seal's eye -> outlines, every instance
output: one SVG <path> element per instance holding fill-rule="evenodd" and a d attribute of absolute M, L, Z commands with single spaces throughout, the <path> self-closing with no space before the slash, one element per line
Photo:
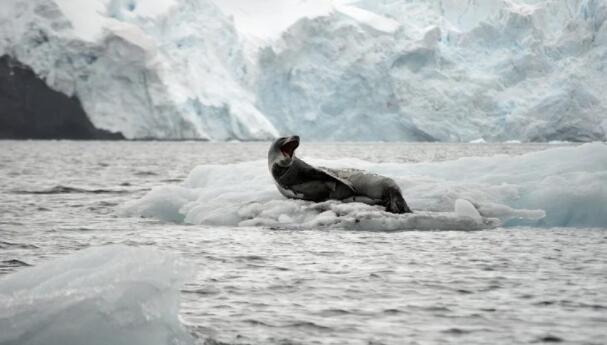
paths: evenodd
<path fill-rule="evenodd" d="M 292 158 L 295 150 L 297 148 L 299 144 L 297 140 L 292 140 L 285 142 L 281 147 L 281 152 L 286 156 L 290 158 Z"/>

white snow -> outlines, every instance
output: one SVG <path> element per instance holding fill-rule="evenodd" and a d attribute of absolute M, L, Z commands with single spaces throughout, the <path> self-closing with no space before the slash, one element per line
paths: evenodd
<path fill-rule="evenodd" d="M 183 280 L 189 269 L 173 255 L 159 253 L 154 249 L 120 246 L 108 246 L 86 249 L 70 255 L 7 275 L 0 279 L 0 343 L 25 345 L 108 344 L 118 345 L 193 344 L 193 340 L 178 321 L 179 293 Z"/>
<path fill-rule="evenodd" d="M 239 0 L 216 0 L 214 2 L 224 13 L 233 17 L 236 28 L 247 36 L 267 42 L 278 37 L 286 29 L 298 20 L 304 17 L 311 18 L 327 15 L 333 11 L 333 2 L 329 0 L 308 0 L 304 1 L 296 0 L 267 0 L 261 1 Z"/>
<path fill-rule="evenodd" d="M 351 5 L 345 4 L 337 4 L 334 9 L 339 13 L 344 14 L 354 19 L 359 23 L 368 25 L 370 27 L 379 31 L 391 33 L 397 30 L 401 26 L 397 21 L 357 7 Z"/>
<path fill-rule="evenodd" d="M 275 0 L 259 2 L 240 0 L 166 0 L 16 0 L 0 3 L 0 54 L 9 54 L 33 68 L 52 88 L 78 97 L 96 127 L 122 132 L 127 138 L 199 138 L 215 140 L 261 140 L 292 132 L 315 140 L 377 140 L 508 141 L 591 141 L 607 139 L 607 102 L 601 93 L 607 86 L 607 2 L 592 0 L 485 0 L 393 0 L 385 1 Z"/>
<path fill-rule="evenodd" d="M 377 230 L 433 229 L 454 230 L 471 230 L 523 224 L 537 226 L 605 226 L 607 222 L 604 206 L 607 202 L 607 144 L 593 143 L 575 147 L 556 148 L 517 156 L 502 155 L 482 158 L 466 158 L 453 161 L 411 164 L 389 163 L 375 163 L 345 158 L 337 161 L 305 160 L 312 164 L 338 168 L 359 168 L 392 177 L 399 184 L 408 203 L 415 213 L 411 215 L 394 215 L 383 211 L 382 207 L 334 201 L 319 203 L 287 199 L 279 194 L 270 175 L 265 161 L 254 161 L 235 164 L 197 166 L 182 185 L 162 186 L 154 189 L 141 199 L 123 206 L 123 214 L 155 218 L 173 222 L 222 226 L 265 226 L 281 228 L 335 228 Z"/>

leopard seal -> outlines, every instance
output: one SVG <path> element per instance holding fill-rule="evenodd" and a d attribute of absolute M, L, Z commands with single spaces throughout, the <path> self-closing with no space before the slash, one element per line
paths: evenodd
<path fill-rule="evenodd" d="M 277 187 L 281 194 L 289 198 L 300 199 L 317 202 L 329 200 L 340 200 L 346 202 L 360 202 L 371 205 L 383 205 L 387 211 L 393 213 L 412 213 L 406 202 L 398 185 L 390 178 L 356 169 L 332 169 L 312 166 L 295 156 L 295 151 L 298 147 L 300 142 L 299 136 L 280 137 L 273 142 L 268 152 L 268 165 Z"/>

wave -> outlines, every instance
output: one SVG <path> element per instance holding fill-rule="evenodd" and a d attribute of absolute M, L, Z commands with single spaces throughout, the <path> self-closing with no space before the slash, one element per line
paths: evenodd
<path fill-rule="evenodd" d="M 90 189 L 68 186 L 61 185 L 57 185 L 50 188 L 38 190 L 13 190 L 12 193 L 17 194 L 69 194 L 73 193 L 94 194 L 124 194 L 129 193 L 132 191 L 122 189 L 118 190 L 106 189 Z"/>

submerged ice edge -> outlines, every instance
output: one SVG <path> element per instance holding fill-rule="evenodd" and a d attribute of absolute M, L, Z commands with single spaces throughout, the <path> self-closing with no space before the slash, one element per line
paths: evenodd
<path fill-rule="evenodd" d="M 607 203 L 607 145 L 598 142 L 574 147 L 562 147 L 516 156 L 473 157 L 443 162 L 406 164 L 396 163 L 375 163 L 346 158 L 335 161 L 307 160 L 314 164 L 338 168 L 348 167 L 362 169 L 392 177 L 399 184 L 407 201 L 415 213 L 411 215 L 392 215 L 385 212 L 380 207 L 334 201 L 319 203 L 286 199 L 278 193 L 264 162 L 258 161 L 221 165 L 201 165 L 193 169 L 183 184 L 156 187 L 142 198 L 120 206 L 123 215 L 150 217 L 170 222 L 222 226 L 263 226 L 285 228 L 333 228 L 375 230 L 474 230 L 505 226 L 528 225 L 543 227 L 569 226 L 576 227 L 607 227 L 607 215 L 603 211 L 603 205 Z"/>
<path fill-rule="evenodd" d="M 176 256 L 149 248 L 136 248 L 118 245 L 109 246 L 88 248 L 58 259 L 15 272 L 0 279 L 0 344 L 43 345 L 86 344 L 142 345 L 193 344 L 193 339 L 178 319 L 180 288 L 191 269 Z"/>

